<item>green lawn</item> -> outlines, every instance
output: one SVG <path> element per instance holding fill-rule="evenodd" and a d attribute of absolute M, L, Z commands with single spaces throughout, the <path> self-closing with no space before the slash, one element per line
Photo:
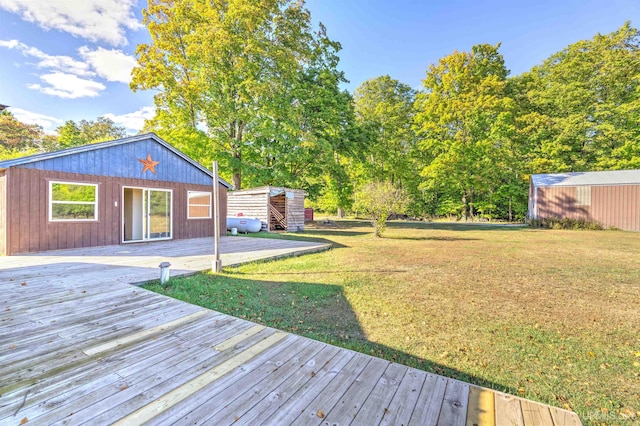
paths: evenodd
<path fill-rule="evenodd" d="M 391 222 L 383 239 L 374 239 L 367 222 L 339 221 L 333 226 L 312 225 L 305 233 L 270 235 L 277 238 L 324 239 L 335 243 L 336 248 L 326 252 L 227 269 L 218 276 L 203 274 L 183 279 L 172 279 L 165 290 L 154 282 L 146 288 L 222 312 L 462 380 L 576 411 L 586 424 L 624 424 L 640 420 L 640 234 L 617 231 L 565 231 L 479 225 Z"/>

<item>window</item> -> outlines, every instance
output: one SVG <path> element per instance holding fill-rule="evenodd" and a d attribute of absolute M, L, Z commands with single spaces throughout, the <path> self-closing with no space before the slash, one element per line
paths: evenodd
<path fill-rule="evenodd" d="M 188 191 L 188 219 L 206 219 L 211 218 L 211 192 Z"/>
<path fill-rule="evenodd" d="M 49 221 L 95 221 L 98 219 L 97 208 L 97 198 L 98 186 L 95 184 L 83 184 L 59 182 L 49 181 Z"/>
<path fill-rule="evenodd" d="M 583 206 L 591 206 L 591 186 L 577 186 L 576 189 L 576 204 Z"/>

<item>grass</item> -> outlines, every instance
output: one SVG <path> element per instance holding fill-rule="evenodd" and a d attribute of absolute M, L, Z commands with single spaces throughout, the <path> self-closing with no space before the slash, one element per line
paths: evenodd
<path fill-rule="evenodd" d="M 565 231 L 484 225 L 390 222 L 383 239 L 374 239 L 366 221 L 339 221 L 333 226 L 324 228 L 319 223 L 302 234 L 276 234 L 269 237 L 331 240 L 338 247 L 330 251 L 271 262 L 242 265 L 215 276 L 202 274 L 183 279 L 173 279 L 165 290 L 156 283 L 147 288 L 222 312 L 440 374 L 576 411 L 585 424 L 630 424 L 640 417 L 640 234 L 617 231 Z"/>

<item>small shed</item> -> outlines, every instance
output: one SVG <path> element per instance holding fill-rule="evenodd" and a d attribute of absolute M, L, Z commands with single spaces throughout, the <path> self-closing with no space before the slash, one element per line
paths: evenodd
<path fill-rule="evenodd" d="M 640 170 L 633 170 L 582 172 L 551 174 L 540 174 L 532 175 L 530 182 L 528 215 L 529 219 L 566 218 L 596 222 L 605 227 L 614 227 L 625 230 L 634 231 L 640 231 Z"/>
<path fill-rule="evenodd" d="M 218 179 L 219 199 L 213 200 L 213 173 L 154 134 L 150 133 L 125 138 L 24 157 L 0 162 L 0 255 L 7 255 L 50 250 L 213 236 L 214 228 L 212 211 L 215 203 L 219 205 L 221 217 L 220 224 L 224 230 L 226 218 L 226 193 L 230 185 L 222 179 Z"/>
<path fill-rule="evenodd" d="M 257 218 L 262 221 L 263 229 L 269 231 L 287 231 L 292 232 L 304 230 L 304 200 L 307 193 L 303 190 L 269 186 L 229 192 L 227 202 L 228 213 L 229 217 L 241 216 Z"/>

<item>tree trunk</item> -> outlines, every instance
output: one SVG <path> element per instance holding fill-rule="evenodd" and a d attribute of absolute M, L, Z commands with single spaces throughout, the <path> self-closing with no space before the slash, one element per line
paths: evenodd
<path fill-rule="evenodd" d="M 236 191 L 242 189 L 242 152 L 241 150 L 243 134 L 244 124 L 243 122 L 233 122 L 230 126 L 231 133 L 230 135 L 233 140 L 232 155 L 235 161 L 233 167 L 232 183 Z"/>
<path fill-rule="evenodd" d="M 463 209 L 463 214 L 465 222 L 469 221 L 468 220 L 468 216 L 467 203 L 466 191 L 463 191 L 462 197 Z"/>
<path fill-rule="evenodd" d="M 241 153 L 238 151 L 233 151 L 233 157 L 238 161 L 234 167 L 232 178 L 232 182 L 234 190 L 238 190 L 242 189 L 241 182 L 242 175 L 241 168 Z"/>
<path fill-rule="evenodd" d="M 233 188 L 234 190 L 238 190 L 242 189 L 241 184 L 241 173 L 237 172 L 239 173 L 234 173 L 232 176 L 232 182 Z"/>
<path fill-rule="evenodd" d="M 512 212 L 512 197 L 509 197 L 509 222 L 511 222 L 513 221 Z"/>
<path fill-rule="evenodd" d="M 337 217 L 341 219 L 344 217 L 344 212 L 342 208 L 340 207 L 338 207 L 337 213 Z"/>

